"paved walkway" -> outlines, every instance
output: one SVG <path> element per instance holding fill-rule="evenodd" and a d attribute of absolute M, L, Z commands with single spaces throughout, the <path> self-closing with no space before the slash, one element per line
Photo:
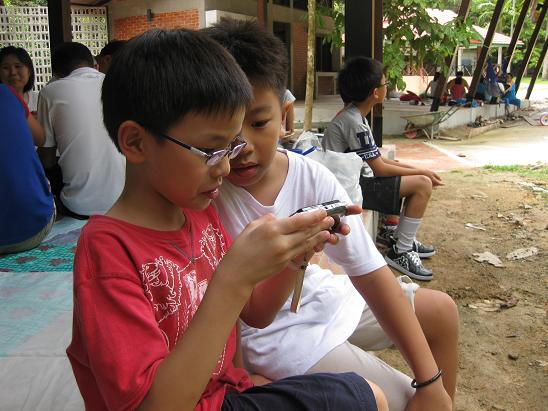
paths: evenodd
<path fill-rule="evenodd" d="M 409 140 L 404 137 L 384 137 L 383 142 L 385 146 L 389 144 L 395 145 L 396 159 L 419 166 L 439 171 L 447 171 L 451 169 L 477 167 L 489 164 L 496 165 L 529 164 L 539 162 L 548 163 L 548 127 L 538 126 L 532 126 L 525 122 L 521 122 L 510 128 L 499 128 L 466 140 L 457 141 L 435 140 L 426 141 L 422 139 Z M 313 114 L 314 121 L 328 122 L 342 107 L 342 102 L 338 96 L 322 96 L 315 102 Z M 297 101 L 295 106 L 296 120 L 302 120 L 304 113 L 304 101 Z M 543 96 L 548 96 L 548 89 L 547 94 L 540 96 L 536 103 L 545 106 L 544 110 L 548 111 L 548 100 Z"/>

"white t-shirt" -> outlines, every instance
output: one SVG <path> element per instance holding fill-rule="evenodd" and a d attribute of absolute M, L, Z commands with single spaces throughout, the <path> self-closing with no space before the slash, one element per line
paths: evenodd
<path fill-rule="evenodd" d="M 263 329 L 250 328 L 244 324 L 242 331 L 242 345 L 246 367 L 252 372 L 276 379 L 304 373 L 334 348 L 344 342 L 355 331 L 365 304 L 363 299 L 353 286 L 347 276 L 337 275 L 316 265 L 310 265 L 306 272 L 299 312 L 295 314 L 290 312 L 291 297 L 287 300 L 271 325 Z M 236 237 L 248 223 L 267 213 L 272 213 L 279 217 L 287 217 L 302 207 L 336 199 L 350 203 L 347 193 L 329 170 L 322 165 L 301 155 L 278 149 L 287 154 L 289 161 L 288 174 L 273 206 L 264 206 L 244 189 L 233 185 L 225 180 L 221 188 L 221 195 L 216 201 L 222 222 L 232 236 Z M 347 216 L 342 220 L 351 227 L 351 233 L 334 246 L 327 245 L 324 251 L 332 261 L 342 266 L 348 275 L 361 275 L 369 273 L 386 264 L 365 230 L 360 216 Z"/>
<path fill-rule="evenodd" d="M 61 194 L 61 201 L 72 211 L 81 215 L 104 214 L 118 198 L 124 186 L 125 172 L 125 159 L 118 151 L 109 136 L 103 123 L 101 92 L 104 75 L 93 68 L 85 67 L 74 70 L 70 75 L 49 84 L 41 90 L 38 106 L 38 116 L 46 134 L 46 142 L 43 147 L 57 147 L 60 154 L 59 164 L 62 170 L 64 185 Z"/>
<path fill-rule="evenodd" d="M 282 104 L 291 103 L 293 103 L 296 99 L 289 89 L 286 89 L 284 93 Z"/>
<path fill-rule="evenodd" d="M 27 106 L 28 106 L 30 113 L 35 112 L 37 111 L 38 101 L 38 97 L 39 93 L 31 90 L 26 93 L 28 100 Z"/>

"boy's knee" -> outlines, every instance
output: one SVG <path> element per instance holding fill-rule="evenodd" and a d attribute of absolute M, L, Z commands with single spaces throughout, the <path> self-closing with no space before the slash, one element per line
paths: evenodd
<path fill-rule="evenodd" d="M 387 399 L 384 393 L 381 388 L 377 385 L 368 380 L 366 380 L 367 382 L 370 386 L 374 395 L 378 411 L 388 411 L 388 404 Z"/>
<path fill-rule="evenodd" d="M 429 177 L 422 175 L 418 176 L 417 175 L 419 182 L 419 188 L 420 192 L 425 194 L 429 196 L 431 195 L 433 187 L 431 179 Z"/>
<path fill-rule="evenodd" d="M 447 338 L 449 335 L 458 334 L 459 317 L 458 310 L 456 303 L 449 295 L 443 292 L 434 290 L 422 290 L 416 294 L 415 303 L 416 313 L 420 323 L 424 330 L 432 337 L 440 334 Z"/>

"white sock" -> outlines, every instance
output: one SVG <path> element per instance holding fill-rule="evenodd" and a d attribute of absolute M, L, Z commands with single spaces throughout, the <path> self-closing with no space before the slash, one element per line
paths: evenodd
<path fill-rule="evenodd" d="M 402 215 L 397 229 L 397 233 L 396 251 L 400 252 L 404 252 L 411 251 L 413 246 L 417 231 L 423 219 L 413 218 Z"/>

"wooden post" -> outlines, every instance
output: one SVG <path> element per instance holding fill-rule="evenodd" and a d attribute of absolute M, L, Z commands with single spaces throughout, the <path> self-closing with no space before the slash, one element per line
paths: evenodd
<path fill-rule="evenodd" d="M 525 99 L 529 99 L 531 95 L 533 89 L 537 78 L 540 72 L 544 59 L 547 54 L 548 46 L 548 37 L 545 41 L 543 48 L 540 55 L 529 85 L 526 95 Z"/>
<path fill-rule="evenodd" d="M 48 16 L 49 26 L 50 48 L 52 53 L 56 46 L 64 42 L 68 42 L 72 41 L 71 16 L 70 0 L 48 0 Z"/>
<path fill-rule="evenodd" d="M 315 56 L 315 45 L 316 29 L 315 25 L 316 13 L 316 0 L 308 0 L 308 31 L 307 38 L 308 42 L 307 51 L 307 78 L 306 82 L 305 105 L 303 131 L 310 131 L 312 128 L 312 114 L 314 99 Z"/>
<path fill-rule="evenodd" d="M 509 66 L 510 66 L 514 51 L 518 40 L 521 33 L 528 10 L 532 0 L 524 0 L 523 6 L 513 31 L 511 41 L 509 46 L 506 51 L 503 61 L 502 72 L 506 73 Z"/>
<path fill-rule="evenodd" d="M 346 58 L 358 56 L 364 56 L 374 58 L 382 61 L 382 1 L 378 0 L 345 0 L 345 52 Z M 374 139 L 377 146 L 382 147 L 382 107 L 375 107 L 367 117 L 373 132 Z"/>
<path fill-rule="evenodd" d="M 447 76 L 443 70 L 441 70 L 439 80 L 438 79 L 436 90 L 433 91 L 434 93 L 433 101 L 430 110 L 431 112 L 438 111 L 439 109 L 442 94 L 445 88 L 447 81 Z M 459 12 L 457 18 L 457 23 L 465 20 L 468 15 L 469 10 L 471 1 L 469 0 L 463 0 L 460 5 Z M 445 60 L 445 68 L 446 66 L 448 71 L 452 66 L 456 55 L 460 55 L 460 51 L 459 46 L 457 46 L 452 56 L 448 56 Z"/>
<path fill-rule="evenodd" d="M 538 19 L 531 37 L 528 44 L 526 52 L 518 73 L 517 74 L 515 80 L 515 89 L 517 93 L 522 78 L 526 70 L 533 50 L 545 17 L 548 7 L 548 1 L 545 1 L 543 5 Z"/>
<path fill-rule="evenodd" d="M 383 63 L 383 42 L 384 38 L 383 33 L 383 23 L 382 0 L 375 0 L 373 6 L 373 23 L 371 32 L 373 37 L 373 57 L 377 60 Z M 383 107 L 381 103 L 373 107 L 371 115 L 372 123 L 371 125 L 375 142 L 379 148 L 383 146 Z"/>
<path fill-rule="evenodd" d="M 503 7 L 505 0 L 497 0 L 491 21 L 483 44 L 481 50 L 473 75 L 472 81 L 468 92 L 467 99 L 469 102 L 473 99 L 487 58 L 489 50 L 491 46 L 492 42 L 495 32 Z"/>
<path fill-rule="evenodd" d="M 267 0 L 257 0 L 257 21 L 260 26 L 264 29 L 267 30 L 267 23 L 268 19 L 267 17 L 268 13 Z"/>

